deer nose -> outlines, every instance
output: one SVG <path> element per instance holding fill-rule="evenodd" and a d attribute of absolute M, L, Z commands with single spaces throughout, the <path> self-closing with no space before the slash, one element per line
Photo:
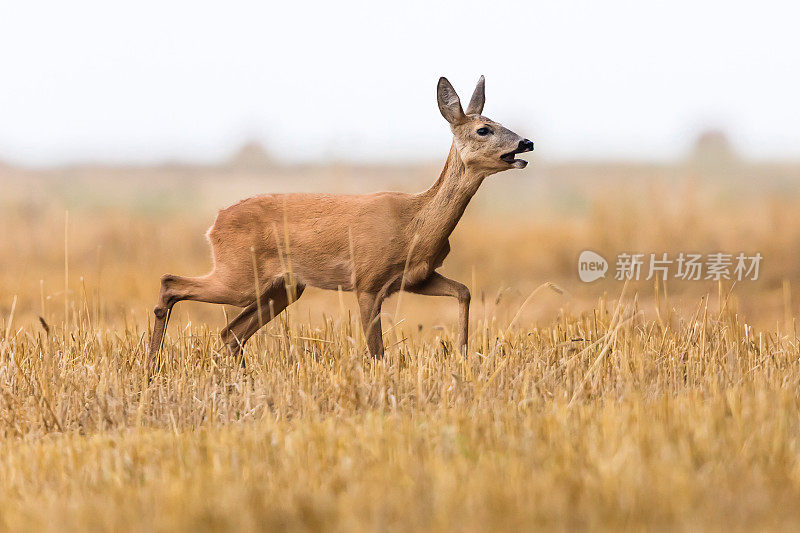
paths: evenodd
<path fill-rule="evenodd" d="M 523 139 L 523 140 L 519 142 L 518 149 L 519 152 L 524 152 L 533 151 L 534 149 L 534 143 L 531 141 L 527 139 Z"/>

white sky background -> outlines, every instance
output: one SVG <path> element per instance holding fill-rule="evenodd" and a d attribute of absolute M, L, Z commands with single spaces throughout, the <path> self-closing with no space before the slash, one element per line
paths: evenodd
<path fill-rule="evenodd" d="M 435 104 L 437 77 L 447 75 L 466 103 L 480 73 L 487 77 L 485 114 L 535 141 L 538 156 L 550 159 L 581 158 L 666 158 L 683 156 L 699 130 L 709 127 L 725 128 L 740 151 L 753 158 L 800 158 L 800 5 L 794 2 L 626 1 L 401 2 L 311 1 L 274 3 L 259 1 L 81 1 L 3 0 L 0 4 L 0 159 L 36 166 L 91 160 L 104 162 L 219 161 L 247 139 L 258 138 L 278 157 L 292 162 L 330 158 L 375 161 L 445 158 L 451 135 Z"/>

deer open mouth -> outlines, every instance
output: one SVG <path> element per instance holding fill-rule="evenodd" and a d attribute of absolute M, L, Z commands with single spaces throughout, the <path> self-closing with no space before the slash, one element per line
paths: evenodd
<path fill-rule="evenodd" d="M 516 168 L 524 168 L 527 166 L 528 162 L 522 159 L 515 158 L 514 156 L 521 153 L 529 152 L 533 150 L 533 143 L 527 140 L 520 143 L 520 145 L 513 151 L 501 155 L 500 159 Z"/>

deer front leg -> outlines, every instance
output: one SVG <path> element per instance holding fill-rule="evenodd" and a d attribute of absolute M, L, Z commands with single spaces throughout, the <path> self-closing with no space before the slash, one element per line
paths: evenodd
<path fill-rule="evenodd" d="M 460 350 L 466 352 L 468 336 L 469 318 L 469 308 L 471 296 L 468 288 L 464 285 L 458 282 L 443 276 L 435 271 L 429 278 L 418 284 L 404 288 L 406 291 L 418 294 L 432 296 L 448 296 L 457 298 L 459 303 L 459 321 L 458 346 Z"/>
<path fill-rule="evenodd" d="M 384 296 L 378 293 L 360 293 L 358 296 L 358 302 L 360 309 L 361 319 L 369 353 L 375 358 L 379 358 L 383 356 L 384 350 L 380 317 L 381 306 Z"/>

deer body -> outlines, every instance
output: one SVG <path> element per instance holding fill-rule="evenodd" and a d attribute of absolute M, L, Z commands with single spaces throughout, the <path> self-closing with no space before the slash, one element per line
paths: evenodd
<path fill-rule="evenodd" d="M 429 190 L 416 194 L 385 192 L 363 195 L 300 194 L 267 195 L 250 198 L 220 211 L 207 236 L 212 250 L 213 268 L 209 274 L 194 278 L 166 275 L 162 277 L 160 299 L 154 311 L 156 319 L 149 351 L 149 369 L 152 373 L 172 306 L 183 299 L 240 306 L 245 309 L 224 328 L 221 335 L 230 352 L 238 356 L 248 338 L 302 294 L 306 286 L 356 292 L 369 352 L 376 357 L 383 353 L 380 320 L 381 301 L 402 287 L 412 293 L 457 297 L 460 304 L 458 347 L 463 348 L 467 342 L 470 293 L 465 286 L 435 272 L 450 251 L 448 238 L 485 177 L 506 168 L 524 167 L 526 162 L 512 158 L 514 154 L 532 149 L 532 144 L 479 114 L 483 107 L 483 77 L 477 87 L 466 116 L 450 83 L 442 77 L 437 92 L 440 109 L 454 131 L 454 141 L 440 177 Z M 502 139 L 489 158 L 459 136 L 460 127 L 470 132 L 477 125 L 500 130 Z"/>
<path fill-rule="evenodd" d="M 254 275 L 252 262 L 242 262 L 241 257 L 255 257 L 259 279 L 263 284 L 272 275 L 290 270 L 298 283 L 324 289 L 354 291 L 378 291 L 388 278 L 403 270 L 412 238 L 408 231 L 418 199 L 413 196 L 400 193 L 379 193 L 368 195 L 339 196 L 310 194 L 265 195 L 245 200 L 221 212 L 208 233 L 216 270 L 229 276 L 228 285 L 245 288 L 244 300 L 254 301 Z M 422 271 L 431 258 L 422 256 L 418 252 L 409 262 L 409 270 Z"/>

